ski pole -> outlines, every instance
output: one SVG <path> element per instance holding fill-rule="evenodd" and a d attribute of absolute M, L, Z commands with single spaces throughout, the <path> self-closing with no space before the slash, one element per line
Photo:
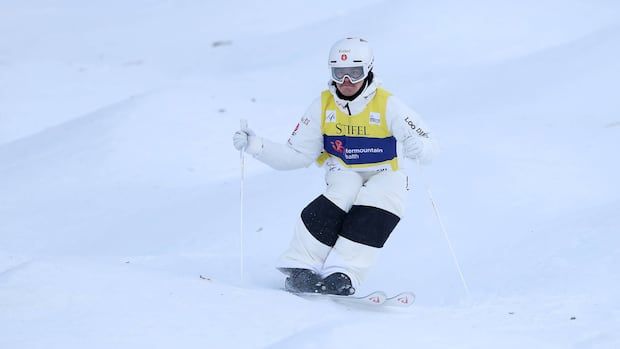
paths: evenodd
<path fill-rule="evenodd" d="M 454 251 L 452 244 L 444 225 L 440 214 L 437 206 L 431 192 L 430 187 L 427 182 L 424 178 L 422 166 L 419 159 L 416 160 L 422 181 L 424 184 L 430 201 L 444 237 L 446 240 L 461 281 L 467 296 L 468 300 L 471 300 L 471 294 L 467 283 L 462 272 L 461 267 L 455 252 Z"/>
<path fill-rule="evenodd" d="M 244 152 L 245 148 L 240 149 L 240 180 L 240 218 L 239 220 L 240 224 L 239 228 L 240 232 L 239 236 L 240 256 L 240 274 L 241 284 L 244 280 L 244 220 L 244 168 Z M 241 118 L 240 122 L 240 126 L 242 131 L 247 129 L 247 120 Z"/>

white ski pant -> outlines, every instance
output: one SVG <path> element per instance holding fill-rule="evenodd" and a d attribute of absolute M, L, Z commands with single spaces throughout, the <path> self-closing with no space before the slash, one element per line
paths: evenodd
<path fill-rule="evenodd" d="M 315 271 L 324 277 L 335 272 L 342 272 L 350 277 L 354 287 L 358 287 L 375 261 L 380 248 L 353 241 L 342 236 L 338 236 L 334 246 L 326 245 L 312 235 L 300 217 L 295 228 L 293 238 L 289 247 L 281 257 L 278 263 L 278 268 L 307 268 Z M 407 188 L 407 175 L 400 171 L 393 171 L 363 173 L 343 170 L 327 171 L 326 178 L 327 187 L 323 195 L 344 212 L 349 212 L 354 204 L 379 208 L 401 218 L 404 210 L 403 206 Z"/>

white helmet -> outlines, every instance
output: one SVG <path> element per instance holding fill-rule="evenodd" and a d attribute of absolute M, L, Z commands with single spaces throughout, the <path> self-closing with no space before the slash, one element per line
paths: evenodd
<path fill-rule="evenodd" d="M 367 41 L 361 38 L 345 38 L 335 43 L 330 50 L 328 64 L 331 71 L 331 76 L 332 80 L 338 83 L 344 82 L 344 78 L 348 77 L 351 82 L 354 83 L 361 81 L 366 78 L 373 67 L 374 59 L 373 53 Z"/>

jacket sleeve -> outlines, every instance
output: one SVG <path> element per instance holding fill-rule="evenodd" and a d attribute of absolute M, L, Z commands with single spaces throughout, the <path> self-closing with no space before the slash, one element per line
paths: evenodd
<path fill-rule="evenodd" d="M 261 144 L 260 148 L 254 155 L 255 158 L 275 169 L 280 170 L 291 170 L 310 166 L 317 159 L 323 148 L 323 139 L 321 129 L 321 102 L 318 98 L 312 104 L 300 120 L 285 144 L 276 143 L 264 138 L 260 139 Z"/>
<path fill-rule="evenodd" d="M 399 99 L 391 95 L 388 100 L 387 109 L 387 121 L 391 128 L 393 134 L 399 143 L 410 137 L 417 137 L 423 142 L 423 151 L 419 158 L 421 163 L 426 164 L 430 163 L 440 150 L 434 135 L 421 117 Z"/>

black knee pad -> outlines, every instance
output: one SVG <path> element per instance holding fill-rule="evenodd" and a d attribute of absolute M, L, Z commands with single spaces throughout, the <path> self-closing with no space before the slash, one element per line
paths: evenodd
<path fill-rule="evenodd" d="M 346 212 L 324 196 L 320 195 L 303 209 L 301 214 L 301 218 L 305 226 L 312 235 L 314 237 L 322 243 L 329 246 L 334 246 L 342 227 Z"/>
<path fill-rule="evenodd" d="M 389 236 L 400 220 L 398 216 L 388 211 L 375 207 L 368 206 L 354 205 L 346 216 L 342 228 L 340 235 L 355 242 L 370 246 L 379 248 L 383 247 Z"/>

